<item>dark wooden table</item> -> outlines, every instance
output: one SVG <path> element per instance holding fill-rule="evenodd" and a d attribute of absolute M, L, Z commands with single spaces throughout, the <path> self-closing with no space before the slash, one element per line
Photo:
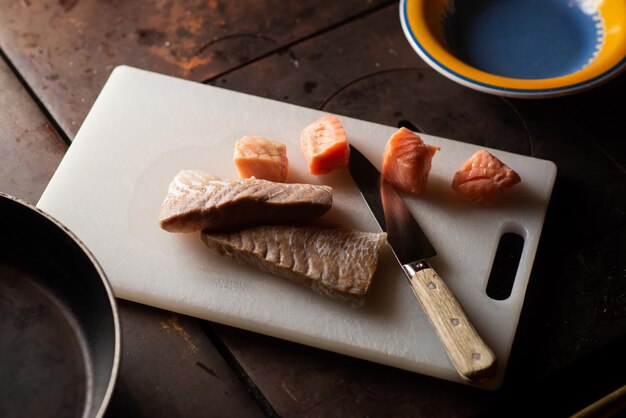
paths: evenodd
<path fill-rule="evenodd" d="M 428 416 L 449 417 L 533 415 L 568 416 L 626 385 L 626 122 L 626 74 L 592 91 L 564 98 L 545 100 L 513 100 L 482 94 L 459 86 L 432 71 L 409 47 L 400 28 L 397 1 L 379 0 L 224 1 L 124 0 L 0 0 L 0 190 L 36 204 L 112 69 L 121 63 L 243 92 L 395 126 L 404 125 L 423 132 L 555 161 L 559 170 L 503 388 L 495 392 L 487 392 L 120 300 L 119 305 L 123 329 L 122 366 L 107 416 L 194 417 Z M 624 397 L 613 404 L 614 410 L 626 408 Z"/>

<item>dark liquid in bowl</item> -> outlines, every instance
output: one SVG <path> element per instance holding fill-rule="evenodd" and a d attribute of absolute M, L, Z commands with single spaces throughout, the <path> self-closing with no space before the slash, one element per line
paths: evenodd
<path fill-rule="evenodd" d="M 453 54 L 466 63 L 489 73 L 509 77 L 527 79 L 538 79 L 562 76 L 578 71 L 592 59 L 600 43 L 603 28 L 597 14 L 590 14 L 583 11 L 575 0 L 488 0 L 482 1 L 456 0 L 454 4 L 454 8 L 444 22 L 444 30 L 449 48 Z"/>

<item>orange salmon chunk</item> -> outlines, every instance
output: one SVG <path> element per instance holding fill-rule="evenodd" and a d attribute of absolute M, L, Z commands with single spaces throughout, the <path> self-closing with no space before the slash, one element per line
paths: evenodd
<path fill-rule="evenodd" d="M 347 166 L 349 159 L 349 145 L 345 131 L 337 116 L 333 115 L 328 115 L 319 119 L 308 126 L 302 131 L 300 139 L 301 149 L 308 164 L 310 173 L 314 175 L 320 175 L 327 174 L 336 169 Z"/>
<path fill-rule="evenodd" d="M 234 161 L 239 174 L 239 178 L 244 179 L 253 177 L 276 182 L 285 182 L 288 175 L 288 163 L 286 145 L 282 143 L 258 136 L 246 136 L 235 142 Z"/>
<path fill-rule="evenodd" d="M 392 184 L 395 188 L 414 195 L 418 195 L 422 194 L 427 183 L 432 164 L 432 159 L 435 154 L 441 148 L 425 144 L 417 134 L 403 127 L 402 127 L 391 136 L 386 145 L 383 153 L 382 174 L 384 178 Z"/>
<path fill-rule="evenodd" d="M 451 186 L 456 191 L 466 200 L 473 203 L 484 206 L 488 205 L 494 201 L 505 189 L 518 183 L 522 180 L 519 175 L 493 155 L 485 150 L 480 150 L 475 153 L 466 161 L 463 164 L 455 174 Z"/>

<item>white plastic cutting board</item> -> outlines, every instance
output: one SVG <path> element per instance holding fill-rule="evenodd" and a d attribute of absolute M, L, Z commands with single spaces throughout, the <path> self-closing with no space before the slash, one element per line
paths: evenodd
<path fill-rule="evenodd" d="M 158 228 L 158 213 L 170 181 L 180 169 L 202 169 L 223 178 L 237 178 L 232 158 L 235 141 L 245 135 L 261 135 L 288 144 L 289 182 L 326 183 L 334 188 L 334 204 L 327 217 L 364 231 L 378 231 L 378 227 L 346 170 L 320 177 L 309 175 L 298 144 L 301 129 L 325 113 L 123 66 L 115 68 L 37 206 L 59 219 L 85 242 L 102 265 L 118 297 L 241 328 L 457 382 L 461 381 L 389 249 L 384 251 L 365 306 L 357 310 L 317 294 L 307 288 L 209 253 L 196 234 L 170 234 Z M 430 261 L 458 297 L 472 322 L 498 357 L 498 376 L 484 387 L 492 389 L 501 386 L 557 169 L 553 163 L 500 151 L 490 150 L 521 175 L 522 182 L 509 190 L 495 206 L 481 210 L 464 203 L 448 185 L 458 166 L 478 149 L 475 145 L 424 135 L 425 142 L 442 147 L 434 159 L 425 197 L 406 199 L 412 211 L 439 253 Z M 526 239 L 511 297 L 504 301 L 493 300 L 484 293 L 500 235 L 505 232 L 517 232 Z M 379 167 L 385 142 L 396 128 L 339 116 L 352 143 Z"/>

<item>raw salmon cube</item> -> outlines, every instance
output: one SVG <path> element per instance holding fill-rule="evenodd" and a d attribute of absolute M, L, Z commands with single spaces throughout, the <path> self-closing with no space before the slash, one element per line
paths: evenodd
<path fill-rule="evenodd" d="M 470 157 L 459 169 L 454 176 L 451 187 L 461 195 L 466 200 L 473 203 L 484 206 L 491 203 L 507 188 L 512 186 L 521 181 L 520 177 L 517 173 L 502 162 L 492 154 L 484 150 L 479 150 Z"/>
<path fill-rule="evenodd" d="M 244 179 L 253 177 L 276 182 L 285 182 L 288 175 L 288 161 L 285 144 L 262 137 L 258 136 L 246 136 L 235 142 L 234 162 L 237 168 L 240 178 Z"/>
<path fill-rule="evenodd" d="M 301 149 L 308 164 L 310 173 L 314 175 L 320 175 L 327 174 L 336 169 L 347 166 L 349 159 L 349 145 L 345 131 L 337 116 L 333 115 L 327 115 L 314 122 L 308 126 L 302 131 L 300 141 Z"/>
<path fill-rule="evenodd" d="M 424 143 L 420 136 L 407 129 L 402 127 L 391 136 L 386 145 L 383 153 L 382 174 L 384 178 L 392 184 L 395 188 L 414 195 L 418 195 L 422 194 L 427 183 L 432 164 L 432 159 L 435 154 L 441 148 L 433 146 Z"/>

